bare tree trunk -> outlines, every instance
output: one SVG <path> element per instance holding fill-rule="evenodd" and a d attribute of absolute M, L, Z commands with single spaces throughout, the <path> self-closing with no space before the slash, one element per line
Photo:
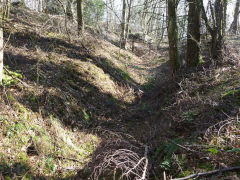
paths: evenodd
<path fill-rule="evenodd" d="M 3 27 L 4 19 L 5 13 L 4 15 L 5 9 L 4 5 L 5 7 L 5 5 L 3 0 L 0 0 L 0 86 L 2 85 L 3 81 L 3 47 L 4 49 L 3 40 Z"/>
<path fill-rule="evenodd" d="M 198 0 L 189 0 L 189 4 L 188 21 L 188 25 L 187 44 L 187 52 L 186 59 L 188 68 L 189 67 L 193 67 L 198 65 L 200 61 L 200 34 L 201 18 L 200 14 L 201 10 L 200 11 Z"/>
<path fill-rule="evenodd" d="M 6 13 L 5 18 L 8 19 L 9 19 L 10 12 L 11 4 L 11 0 L 6 0 Z"/>
<path fill-rule="evenodd" d="M 3 77 L 3 29 L 4 28 L 0 27 L 0 85 L 2 85 Z"/>
<path fill-rule="evenodd" d="M 211 58 L 216 60 L 220 60 L 222 56 L 223 44 L 223 39 L 225 31 L 225 28 L 226 16 L 224 15 L 227 10 L 227 0 L 216 0 L 214 6 L 214 10 L 211 4 L 210 5 L 212 20 L 212 28 L 207 17 L 205 9 L 203 5 L 203 1 L 202 0 L 200 1 L 202 12 L 203 18 L 205 22 L 207 28 L 210 33 L 212 38 L 211 47 Z"/>
<path fill-rule="evenodd" d="M 169 49 L 169 58 L 171 67 L 173 72 L 175 72 L 179 67 L 179 61 L 178 44 L 178 34 L 177 17 L 177 4 L 176 0 L 168 0 L 168 31 Z"/>
<path fill-rule="evenodd" d="M 222 24 L 223 28 L 223 36 L 227 35 L 226 34 L 226 27 L 227 21 L 226 23 L 227 19 L 227 7 L 228 3 L 227 5 L 228 1 L 229 0 L 224 0 L 223 5 L 224 9 L 223 18 L 223 26 Z"/>
<path fill-rule="evenodd" d="M 110 10 L 109 13 L 109 23 L 108 21 L 109 25 L 109 30 L 113 31 L 115 26 L 114 27 L 115 21 L 115 19 L 116 17 L 112 11 L 113 10 Z M 115 9 L 114 8 L 114 0 L 109 0 L 109 2 L 111 9 Z"/>
<path fill-rule="evenodd" d="M 149 0 L 145 0 L 144 2 L 144 6 L 142 15 L 141 20 L 141 25 L 143 29 L 144 38 L 144 40 L 147 33 L 147 26 L 146 28 L 147 24 L 147 12 L 149 4 Z"/>
<path fill-rule="evenodd" d="M 78 29 L 78 34 L 83 34 L 84 29 L 83 14 L 83 1 L 81 0 L 77 0 L 77 15 Z"/>
<path fill-rule="evenodd" d="M 126 35 L 125 37 L 126 29 L 126 25 L 125 21 L 126 17 L 126 0 L 123 0 L 122 15 L 121 30 L 121 38 L 120 42 L 121 44 L 121 48 L 125 49 L 126 43 L 126 37 L 125 39 Z"/>
<path fill-rule="evenodd" d="M 129 26 L 131 15 L 132 1 L 134 0 L 129 0 L 128 7 L 128 13 L 126 27 L 126 35 L 125 36 L 127 42 L 129 31 Z"/>
<path fill-rule="evenodd" d="M 156 35 L 157 40 L 158 38 L 157 43 L 157 48 L 160 48 L 160 45 L 163 39 L 164 34 L 165 30 L 164 26 L 165 24 L 165 15 L 161 8 L 159 8 L 158 11 L 158 18 L 156 20 L 157 22 L 155 23 L 158 23 Z"/>
<path fill-rule="evenodd" d="M 183 15 L 181 22 L 181 29 L 182 29 L 180 34 L 179 32 L 180 39 L 183 39 L 186 32 L 186 26 L 188 17 L 185 13 L 185 15 Z M 184 4 L 184 12 L 187 12 L 187 1 L 185 1 Z"/>
<path fill-rule="evenodd" d="M 231 25 L 230 30 L 232 33 L 236 35 L 237 33 L 238 26 L 238 22 L 240 11 L 239 6 L 240 8 L 240 0 L 237 0 L 235 7 L 234 15 L 234 19 Z"/>
<path fill-rule="evenodd" d="M 155 4 L 152 4 L 151 8 L 150 8 L 152 11 L 150 16 L 148 20 L 146 25 L 147 25 L 146 31 L 146 35 L 150 35 L 148 34 L 152 33 L 154 25 L 154 23 L 153 25 L 154 21 L 156 13 L 155 13 L 158 2 L 155 2 Z"/>
<path fill-rule="evenodd" d="M 106 27 L 108 32 L 109 28 L 109 12 L 110 14 L 109 9 L 107 6 L 106 11 L 107 15 L 106 20 L 106 24 L 107 22 L 106 26 L 108 27 Z M 108 0 L 106 0 L 106 4 L 108 5 Z"/>
<path fill-rule="evenodd" d="M 227 8 L 227 0 L 216 0 L 215 3 L 215 11 L 216 27 L 217 39 L 216 41 L 215 52 L 213 53 L 217 54 L 212 58 L 220 60 L 222 58 L 223 52 L 224 36 L 225 29 L 224 24 L 226 20 L 224 16 L 225 9 Z"/>
<path fill-rule="evenodd" d="M 66 14 L 68 19 L 71 21 L 73 21 L 73 17 L 72 6 L 72 0 L 67 0 Z"/>
<path fill-rule="evenodd" d="M 42 12 L 42 0 L 38 0 L 38 12 Z"/>

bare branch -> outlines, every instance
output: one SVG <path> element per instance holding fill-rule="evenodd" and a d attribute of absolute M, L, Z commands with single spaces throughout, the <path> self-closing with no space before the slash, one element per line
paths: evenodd
<path fill-rule="evenodd" d="M 195 178 L 203 176 L 207 176 L 215 174 L 222 172 L 233 171 L 240 170 L 240 166 L 235 166 L 237 167 L 232 167 L 228 168 L 215 170 L 202 173 L 198 173 L 187 176 L 188 177 L 179 178 L 171 179 L 174 180 L 185 180 L 193 178 Z"/>

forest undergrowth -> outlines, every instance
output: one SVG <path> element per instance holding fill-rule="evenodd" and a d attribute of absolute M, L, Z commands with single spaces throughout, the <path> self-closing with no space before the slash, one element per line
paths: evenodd
<path fill-rule="evenodd" d="M 0 178 L 11 179 L 85 179 L 89 178 L 98 179 L 165 179 L 179 178 L 195 173 L 204 172 L 226 168 L 240 166 L 240 126 L 238 118 L 240 103 L 240 86 L 239 47 L 240 37 L 227 37 L 226 42 L 225 54 L 221 61 L 215 63 L 209 59 L 205 45 L 202 49 L 204 62 L 198 68 L 187 71 L 183 69 L 172 77 L 167 60 L 167 48 L 165 43 L 160 50 L 150 50 L 142 42 L 136 45 L 136 54 L 121 49 L 110 42 L 94 31 L 86 31 L 85 37 L 78 37 L 74 29 L 76 24 L 69 23 L 67 31 L 62 17 L 36 13 L 25 8 L 12 8 L 9 24 L 4 28 L 6 45 L 4 57 L 5 70 L 4 81 L 4 87 L 0 91 L 0 138 Z M 234 172 L 211 174 L 211 178 L 220 179 L 226 177 L 232 179 L 240 175 Z"/>

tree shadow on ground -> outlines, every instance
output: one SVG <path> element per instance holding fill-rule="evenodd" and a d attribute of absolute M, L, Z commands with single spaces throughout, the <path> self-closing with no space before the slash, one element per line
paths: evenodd
<path fill-rule="evenodd" d="M 128 111 L 127 107 L 132 105 L 117 99 L 110 94 L 103 93 L 98 87 L 91 83 L 86 79 L 85 75 L 75 69 L 71 64 L 65 63 L 60 65 L 53 62 L 44 61 L 38 62 L 39 60 L 18 54 L 16 55 L 8 51 L 5 52 L 5 64 L 10 70 L 20 72 L 23 76 L 23 81 L 33 86 L 31 87 L 33 88 L 25 87 L 18 88 L 13 85 L 11 88 L 15 88 L 16 92 L 10 92 L 18 102 L 29 109 L 42 115 L 43 118 L 49 118 L 49 116 L 53 116 L 60 120 L 62 124 L 73 129 L 78 128 L 79 132 L 93 133 L 96 127 L 100 127 L 114 132 L 121 131 L 126 131 L 125 126 L 120 122 L 124 119 L 123 114 L 127 113 Z M 36 179 L 49 179 L 49 177 L 33 177 Z M 100 137 L 104 136 L 101 131 L 96 134 Z M 102 149 L 102 143 L 98 148 Z M 74 180 L 74 177 L 69 178 Z M 77 176 L 76 179 L 80 179 Z"/>
<path fill-rule="evenodd" d="M 88 52 L 88 51 L 82 44 L 80 45 L 72 44 L 65 41 L 61 39 L 57 38 L 44 37 L 34 32 L 28 31 L 25 32 L 17 32 L 11 35 L 8 43 L 12 46 L 18 48 L 24 47 L 31 51 L 36 51 L 38 47 L 39 48 L 43 51 L 47 53 L 55 53 L 59 55 L 60 56 L 65 56 L 72 59 L 86 62 L 90 62 L 94 64 L 98 67 L 102 69 L 105 73 L 109 74 L 110 76 L 114 81 L 119 83 L 128 85 L 136 89 L 139 84 L 134 81 L 131 77 L 128 77 L 128 81 L 124 80 L 123 76 L 126 76 L 126 72 L 125 72 L 119 68 L 115 67 L 111 64 L 109 62 L 106 58 L 101 57 L 97 57 Z M 6 38 L 9 34 L 5 34 Z"/>
<path fill-rule="evenodd" d="M 13 55 L 11 52 L 5 51 L 5 65 L 9 66 L 10 69 L 16 71 L 20 71 L 24 78 L 24 82 L 31 82 L 31 84 L 36 84 L 35 88 L 31 89 L 27 89 L 21 92 L 19 97 L 16 97 L 18 101 L 26 106 L 35 112 L 41 113 L 44 117 L 48 117 L 49 115 L 53 115 L 57 117 L 66 125 L 77 126 L 81 127 L 81 123 L 84 123 L 84 117 L 85 111 L 90 117 L 91 121 L 90 125 L 99 124 L 101 119 L 104 123 L 108 119 L 117 120 L 117 114 L 124 110 L 121 105 L 131 105 L 119 100 L 118 100 L 110 94 L 103 93 L 93 84 L 88 81 L 86 76 L 77 70 L 71 64 L 65 63 L 60 65 L 53 62 L 41 61 L 39 64 L 37 59 L 31 59 L 28 57 L 20 55 Z"/>
<path fill-rule="evenodd" d="M 177 77 L 177 79 L 174 79 L 175 83 L 166 84 L 164 88 L 160 88 L 160 92 L 154 92 L 155 96 L 152 96 L 149 102 L 152 102 L 154 111 L 158 112 L 151 121 L 157 126 L 158 122 L 162 123 L 162 119 L 170 123 L 166 129 L 170 131 L 168 132 L 163 129 L 167 134 L 167 136 L 173 139 L 177 137 L 182 136 L 194 139 L 198 137 L 202 137 L 208 128 L 218 123 L 223 122 L 231 117 L 236 117 L 239 112 L 240 103 L 238 88 L 232 87 L 232 84 L 240 81 L 235 77 L 217 83 L 211 78 L 207 82 L 208 75 L 205 80 L 204 80 L 199 77 L 191 77 L 192 73 L 198 71 L 199 75 L 205 73 L 203 70 L 209 68 L 211 62 L 206 62 L 206 64 L 194 70 L 189 70 L 182 76 Z M 187 89 L 183 89 L 181 83 L 186 80 L 186 78 L 190 79 L 188 86 L 183 87 Z M 228 88 L 228 93 L 224 94 L 224 88 Z M 166 109 L 160 110 L 156 110 L 160 107 L 167 107 Z M 159 99 L 159 101 L 155 101 L 155 99 Z"/>
<path fill-rule="evenodd" d="M 57 179 L 56 178 L 57 177 L 45 176 L 36 176 L 33 172 L 32 174 L 32 169 L 27 163 L 23 162 L 17 162 L 11 165 L 4 163 L 0 163 L 0 178 L 3 179 L 13 179 L 11 180 L 24 179 L 41 180 Z M 76 178 L 71 176 L 66 178 L 60 178 L 63 180 L 74 179 Z M 58 179 L 60 180 L 61 179 L 57 178 Z M 75 179 L 77 180 L 77 178 Z"/>
<path fill-rule="evenodd" d="M 19 71 L 23 76 L 23 81 L 35 86 L 32 88 L 28 88 L 24 87 L 15 89 L 18 91 L 15 95 L 17 101 L 34 112 L 40 113 L 43 117 L 47 118 L 52 115 L 60 120 L 65 126 L 73 128 L 78 127 L 79 131 L 83 131 L 89 133 L 93 133 L 94 129 L 98 126 L 109 131 L 116 133 L 129 133 L 129 135 L 136 135 L 129 131 L 128 126 L 133 126 L 129 124 L 130 119 L 137 118 L 132 114 L 139 114 L 138 110 L 132 113 L 130 109 L 127 109 L 132 105 L 117 99 L 110 94 L 102 93 L 98 87 L 88 81 L 83 73 L 78 71 L 70 62 L 65 62 L 61 64 L 56 63 L 53 61 L 40 61 L 34 58 L 30 55 L 26 56 L 5 50 L 4 62 L 10 70 Z M 102 138 L 103 142 L 97 147 L 91 161 L 93 165 L 98 152 L 103 152 L 106 144 L 105 144 L 108 140 L 103 132 L 96 132 L 98 136 Z M 141 110 L 140 120 L 149 115 L 146 109 Z M 127 81 L 120 76 L 118 82 L 125 82 Z M 86 112 L 91 120 L 86 120 Z M 108 67 L 113 71 L 118 71 L 112 67 Z M 86 170 L 90 167 L 86 166 Z M 77 179 L 81 175 L 77 175 Z"/>
<path fill-rule="evenodd" d="M 53 115 L 57 117 L 64 125 L 73 127 L 81 127 L 84 131 L 93 133 L 93 127 L 100 126 L 114 132 L 127 132 L 134 137 L 146 141 L 152 128 L 158 126 L 159 136 L 162 129 L 166 132 L 169 128 L 163 129 L 163 120 L 170 124 L 175 123 L 171 128 L 175 129 L 180 134 L 175 134 L 174 137 L 186 132 L 191 136 L 197 136 L 196 130 L 203 131 L 214 123 L 224 120 L 227 117 L 219 113 L 221 110 L 235 108 L 231 106 L 232 97 L 228 97 L 216 106 L 212 106 L 201 103 L 197 104 L 187 99 L 170 111 L 162 111 L 157 109 L 177 100 L 180 87 L 176 82 L 172 81 L 157 89 L 158 93 L 150 94 L 145 97 L 145 102 L 148 102 L 154 109 L 155 114 L 148 114 L 148 109 L 140 112 L 138 108 L 132 112 L 128 111 L 129 104 L 115 98 L 111 94 L 102 93 L 94 84 L 90 83 L 87 79 L 83 78 L 84 74 L 82 74 L 73 67 L 71 63 L 59 64 L 53 62 L 43 61 L 38 64 L 39 60 L 28 56 L 25 56 L 6 51 L 5 56 L 5 63 L 10 69 L 15 71 L 20 70 L 23 75 L 24 81 L 36 84 L 40 87 L 35 89 L 20 90 L 17 99 L 21 103 L 35 112 L 41 110 L 41 114 L 46 117 Z M 20 33 L 14 35 L 10 40 L 10 44 L 15 47 L 22 47 L 24 46 L 30 50 L 36 50 L 36 41 L 38 46 L 45 52 L 55 52 L 61 55 L 65 55 L 70 58 L 84 61 L 88 61 L 87 58 L 91 58 L 93 63 L 110 75 L 112 79 L 119 83 L 124 82 L 133 86 L 134 82 L 130 83 L 123 79 L 121 75 L 116 76 L 117 69 L 109 65 L 103 57 L 103 59 L 89 55 L 82 51 L 83 47 L 69 44 L 62 40 L 55 38 L 49 38 L 41 37 L 34 33 L 29 37 L 28 34 L 23 35 Z M 180 115 L 175 118 L 181 118 L 181 112 L 185 112 L 196 108 L 200 109 L 198 115 L 194 117 L 196 122 L 193 122 L 185 121 L 180 124 L 175 122 L 171 118 L 174 113 Z M 103 150 L 105 141 L 96 149 L 91 161 L 94 165 L 94 160 L 98 152 Z M 91 122 L 85 122 L 83 108 L 90 117 Z M 196 123 L 202 123 L 201 128 L 197 129 Z M 137 114 L 141 116 L 138 120 L 135 116 Z M 130 128 L 135 128 L 135 131 L 129 131 Z M 104 138 L 104 134 L 100 133 L 99 136 Z M 133 120 L 135 122 L 131 124 L 126 124 Z M 65 48 L 58 49 L 59 46 L 63 46 Z M 33 43 L 29 42 L 29 38 L 31 38 Z M 132 126 L 128 129 L 122 129 L 127 127 Z M 176 81 L 181 82 L 181 78 Z M 88 165 L 84 168 L 88 170 Z M 145 123 L 147 120 L 148 126 Z"/>

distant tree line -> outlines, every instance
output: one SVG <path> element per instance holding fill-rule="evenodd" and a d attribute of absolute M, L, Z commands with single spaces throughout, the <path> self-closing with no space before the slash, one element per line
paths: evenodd
<path fill-rule="evenodd" d="M 196 67 L 201 61 L 201 35 L 205 35 L 211 39 L 210 53 L 212 59 L 217 60 L 221 59 L 223 50 L 224 38 L 227 33 L 235 35 L 239 33 L 239 28 L 240 0 L 209 0 L 206 5 L 205 0 L 123 0 L 119 1 L 113 0 L 20 0 L 21 3 L 29 8 L 43 13 L 65 15 L 66 23 L 73 21 L 77 22 L 78 26 L 76 30 L 80 36 L 84 34 L 84 25 L 103 28 L 106 31 L 110 31 L 119 35 L 120 48 L 126 49 L 126 43 L 131 41 L 134 47 L 134 39 L 140 38 L 154 44 L 158 49 L 163 41 L 169 42 L 169 58 L 171 67 L 174 72 L 178 70 L 183 62 L 179 55 L 184 52 L 179 52 L 179 42 L 186 42 L 186 51 L 184 55 L 187 67 Z M 8 18 L 11 3 L 7 0 L 1 0 L 1 17 L 0 40 L 0 71 L 0 82 L 2 82 L 3 72 L 3 42 L 2 35 L 4 20 Z M 234 4 L 234 13 L 227 15 L 227 9 L 231 1 Z M 231 23 L 228 19 L 228 16 L 232 16 Z"/>

